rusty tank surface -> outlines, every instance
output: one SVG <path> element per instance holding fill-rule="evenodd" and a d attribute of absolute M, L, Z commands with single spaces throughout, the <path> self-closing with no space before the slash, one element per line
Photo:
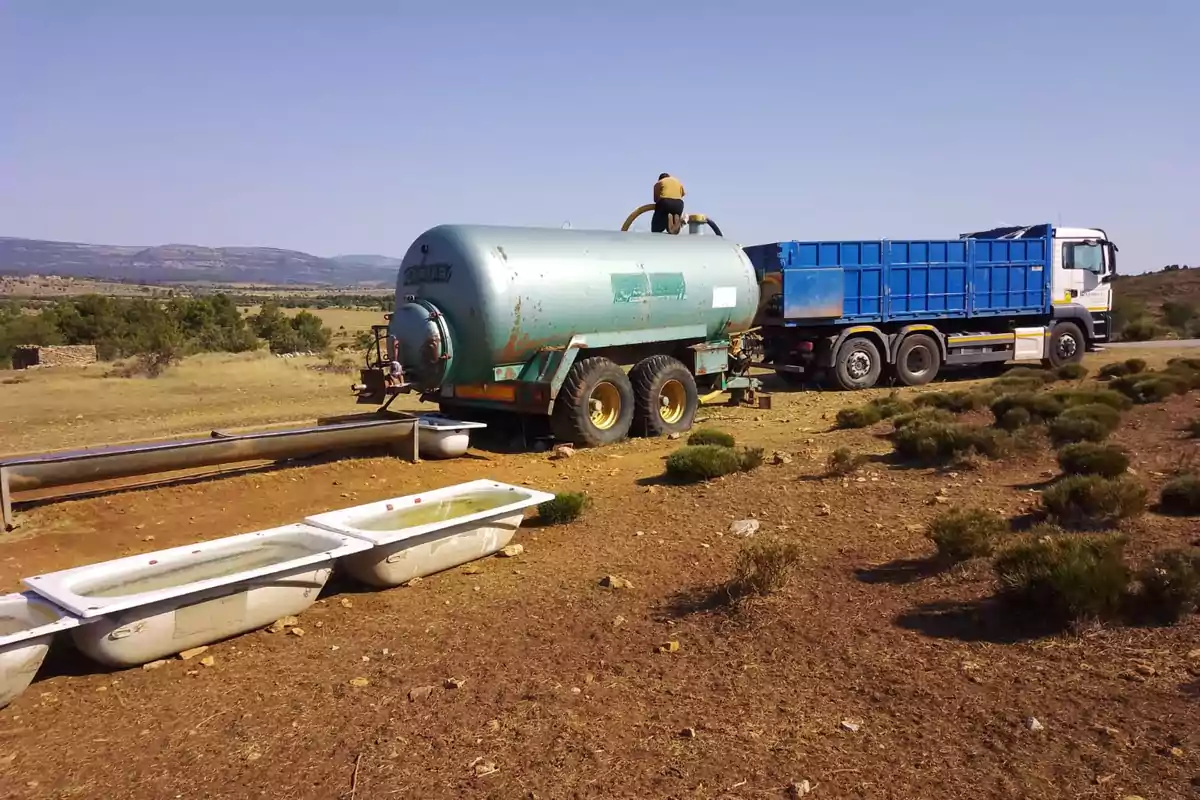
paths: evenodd
<path fill-rule="evenodd" d="M 521 377 L 527 364 L 546 348 L 578 347 L 592 349 L 682 341 L 722 341 L 751 326 L 760 296 L 753 265 L 739 246 L 719 236 L 650 234 L 609 231 L 442 224 L 425 232 L 414 241 L 403 259 L 397 279 L 396 306 L 388 331 L 407 379 L 426 392 L 462 384 L 480 384 Z"/>

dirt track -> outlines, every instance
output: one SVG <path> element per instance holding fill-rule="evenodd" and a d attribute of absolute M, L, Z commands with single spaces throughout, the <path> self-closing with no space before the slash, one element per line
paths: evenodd
<path fill-rule="evenodd" d="M 931 798 L 1200 798 L 1200 656 L 1200 621 L 1168 629 L 1097 629 L 1070 636 L 1037 637 L 1000 617 L 988 603 L 990 576 L 985 566 L 935 575 L 923 560 L 931 548 L 914 526 L 938 513 L 933 494 L 944 487 L 955 505 L 979 505 L 1018 515 L 1036 503 L 1035 489 L 1053 467 L 1051 454 L 951 474 L 874 465 L 850 480 L 818 478 L 828 452 L 842 443 L 872 454 L 889 451 L 878 430 L 827 432 L 839 395 L 776 395 L 774 411 L 713 409 L 714 423 L 794 460 L 698 488 L 663 487 L 654 481 L 675 441 L 637 441 L 552 462 L 544 455 L 490 455 L 416 466 L 378 457 L 76 501 L 33 509 L 16 539 L 0 545 L 0 588 L 15 589 L 23 575 L 284 523 L 312 512 L 479 477 L 491 477 L 550 490 L 585 488 L 596 500 L 587 517 L 566 527 L 521 529 L 522 557 L 490 560 L 384 593 L 337 585 L 301 621 L 305 636 L 257 632 L 210 647 L 214 667 L 174 660 L 159 669 L 100 673 L 81 657 L 60 649 L 33 687 L 0 714 L 0 796 L 30 798 L 288 797 L 297 798 L 484 797 L 784 797 L 795 780 L 816 784 L 812 797 Z M 739 542 L 727 533 L 731 521 L 749 516 L 805 545 L 806 565 L 787 592 L 734 615 L 704 603 L 707 591 L 727 577 Z M 1173 427 L 1197 413 L 1197 394 L 1129 412 L 1115 439 L 1133 449 L 1137 474 L 1155 489 L 1187 447 Z M 1150 514 L 1131 525 L 1134 557 L 1156 546 L 1198 539 L 1196 524 Z M 608 592 L 597 585 L 606 573 L 626 577 L 634 588 Z M 430 696 L 410 702 L 410 689 L 437 686 Z M 676 654 L 656 651 L 668 639 L 680 642 Z M 461 689 L 442 688 L 446 678 L 464 679 Z"/>

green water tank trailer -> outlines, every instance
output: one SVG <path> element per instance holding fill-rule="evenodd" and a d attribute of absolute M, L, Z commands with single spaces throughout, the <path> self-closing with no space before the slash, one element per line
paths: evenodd
<path fill-rule="evenodd" d="M 731 343 L 753 323 L 760 296 L 754 268 L 741 247 L 720 236 L 648 234 L 610 231 L 442 224 L 418 236 L 405 255 L 398 273 L 395 309 L 388 328 L 391 352 L 399 352 L 406 388 L 445 405 L 471 405 L 551 415 L 556 436 L 583 444 L 602 444 L 625 437 L 633 424 L 651 434 L 687 429 L 695 412 L 697 387 L 731 388 L 746 380 L 729 372 Z M 613 364 L 633 365 L 628 377 L 617 376 Z"/>

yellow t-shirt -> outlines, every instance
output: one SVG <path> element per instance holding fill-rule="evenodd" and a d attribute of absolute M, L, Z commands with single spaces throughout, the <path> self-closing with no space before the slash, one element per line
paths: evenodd
<path fill-rule="evenodd" d="M 658 180 L 654 185 L 653 195 L 656 202 L 661 199 L 682 199 L 686 193 L 682 184 L 677 178 L 671 176 Z"/>

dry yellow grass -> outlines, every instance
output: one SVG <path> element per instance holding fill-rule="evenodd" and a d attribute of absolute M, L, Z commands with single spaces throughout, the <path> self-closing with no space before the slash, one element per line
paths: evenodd
<path fill-rule="evenodd" d="M 99 364 L 82 370 L 50 369 L 18 372 L 0 371 L 0 381 L 19 381 L 0 385 L 0 453 L 11 454 L 198 433 L 204 434 L 213 429 L 252 426 L 375 410 L 373 406 L 356 406 L 349 386 L 357 380 L 357 374 L 322 373 L 309 368 L 324 363 L 320 358 L 279 359 L 261 352 L 252 354 L 205 354 L 192 357 L 155 379 L 106 377 L 113 365 Z M 418 408 L 416 399 L 400 398 L 392 408 Z"/>

